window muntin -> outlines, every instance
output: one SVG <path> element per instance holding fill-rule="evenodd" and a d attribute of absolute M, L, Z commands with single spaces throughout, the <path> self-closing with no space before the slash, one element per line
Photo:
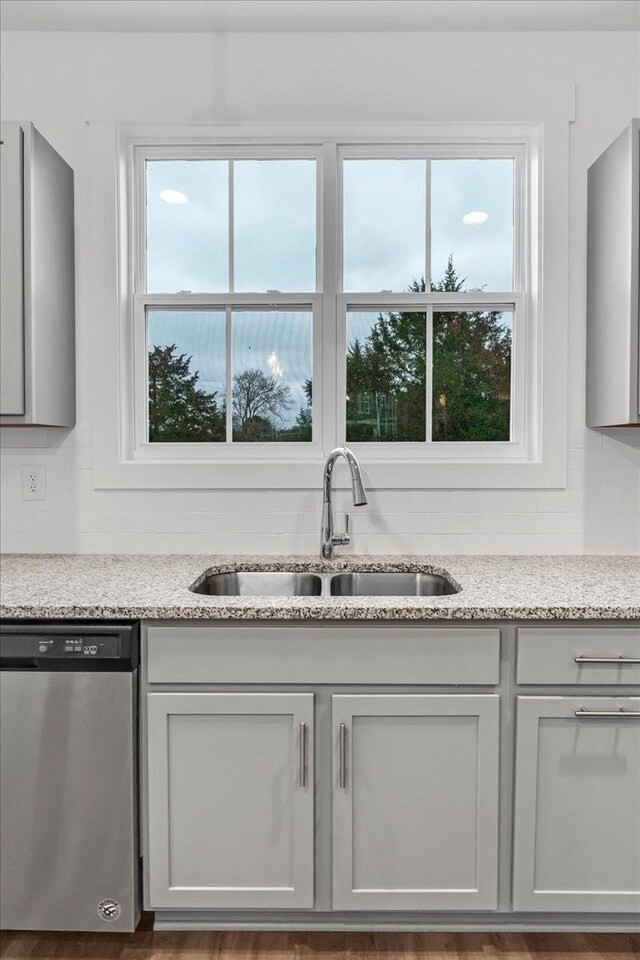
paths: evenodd
<path fill-rule="evenodd" d="M 354 147 L 342 148 L 335 142 L 315 147 L 246 148 L 238 151 L 228 148 L 175 148 L 167 150 L 138 148 L 146 159 L 177 155 L 191 162 L 205 158 L 223 159 L 236 169 L 241 162 L 264 157 L 271 161 L 300 160 L 312 161 L 317 177 L 314 257 L 317 265 L 317 288 L 323 292 L 302 297 L 269 286 L 265 290 L 219 293 L 145 294 L 145 268 L 136 270 L 140 292 L 135 297 L 137 322 L 146 308 L 174 305 L 197 306 L 225 310 L 227 319 L 226 443 L 177 443 L 172 454 L 169 442 L 162 445 L 169 457 L 193 458 L 212 457 L 243 458 L 243 450 L 253 457 L 286 457 L 285 450 L 306 449 L 315 456 L 350 436 L 362 456 L 440 459 L 506 458 L 524 455 L 525 424 L 529 422 L 524 389 L 528 337 L 523 289 L 527 274 L 524 241 L 527 237 L 523 214 L 526 146 L 459 144 L 452 148 L 435 145 L 414 146 Z M 304 437 L 283 436 L 293 425 L 279 418 L 269 440 L 237 440 L 234 436 L 231 396 L 233 377 L 231 315 L 246 308 L 252 310 L 305 312 L 313 316 L 312 383 L 307 384 L 307 394 L 314 399 L 312 442 L 299 443 Z M 432 278 L 437 262 L 433 246 L 433 231 L 426 228 L 433 220 L 432 180 L 434 164 L 460 160 L 495 163 L 512 171 L 509 193 L 502 206 L 512 205 L 511 225 L 503 216 L 501 242 L 511 232 L 510 257 L 505 255 L 499 269 L 512 275 L 511 289 L 492 293 L 461 282 L 456 289 L 447 289 L 447 278 Z M 473 439 L 449 432 L 446 441 L 437 420 L 443 392 L 434 396 L 434 311 L 443 313 L 455 306 L 472 314 L 488 310 L 509 320 L 513 339 L 510 361 L 511 391 L 500 390 L 503 426 L 507 418 L 510 426 L 508 440 Z M 422 417 L 414 414 L 411 428 L 390 427 L 385 437 L 355 439 L 355 421 L 373 410 L 374 398 L 361 392 L 356 404 L 349 407 L 358 417 L 348 414 L 346 357 L 348 316 L 361 312 L 377 317 L 390 311 L 425 315 L 425 430 L 416 428 Z M 413 164 L 405 170 L 421 172 L 408 182 L 418 199 L 410 216 L 409 247 L 419 252 L 411 258 L 404 255 L 396 261 L 396 280 L 391 283 L 400 287 L 403 263 L 414 263 L 408 272 L 418 277 L 419 260 L 424 259 L 423 276 L 404 285 L 396 295 L 385 282 L 382 291 L 356 290 L 340 293 L 345 287 L 342 274 L 343 257 L 348 251 L 343 223 L 347 208 L 342 206 L 346 162 L 354 160 L 374 165 L 382 161 Z M 148 438 L 145 427 L 136 429 L 136 455 L 154 456 L 150 448 L 161 449 Z M 227 224 L 230 240 L 229 288 L 235 287 L 234 213 Z M 416 212 L 421 207 L 420 213 L 424 228 L 424 253 Z M 370 276 L 364 283 L 374 285 L 370 263 L 360 272 Z M 231 172 L 229 194 L 233 198 L 235 176 Z M 408 249 L 401 235 L 397 248 Z M 303 421 L 311 413 L 300 406 Z M 138 239 L 138 252 L 146 247 Z M 136 424 L 145 423 L 136 413 Z M 136 378 L 142 372 L 138 362 Z M 495 208 L 491 218 L 496 226 Z M 338 245 L 332 240 L 336 230 Z M 502 381 L 509 375 L 503 370 Z M 396 403 L 404 398 L 398 393 Z M 508 419 L 503 413 L 508 405 Z M 504 436 L 504 429 L 495 433 Z"/>

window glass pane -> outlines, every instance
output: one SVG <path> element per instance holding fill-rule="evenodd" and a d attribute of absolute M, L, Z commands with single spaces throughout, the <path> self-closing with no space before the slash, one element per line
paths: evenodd
<path fill-rule="evenodd" d="M 288 441 L 312 441 L 311 401 L 312 397 L 312 313 L 308 311 L 234 311 L 232 323 L 233 359 L 233 440 L 243 442 Z"/>
<path fill-rule="evenodd" d="M 407 291 L 424 280 L 425 266 L 426 202 L 426 165 L 424 160 L 414 159 L 396 160 L 378 159 L 374 160 L 345 160 L 343 164 L 343 290 L 348 291 Z"/>
<path fill-rule="evenodd" d="M 354 312 L 347 313 L 347 441 L 355 442 L 380 441 L 424 441 L 426 437 L 426 314 L 422 312 L 386 312 L 376 313 Z"/>
<path fill-rule="evenodd" d="M 316 162 L 312 160 L 240 160 L 234 162 L 234 286 L 236 291 L 261 292 L 270 289 L 285 291 L 314 291 L 316 287 Z"/>
<path fill-rule="evenodd" d="M 467 310 L 433 312 L 433 409 L 432 435 L 433 441 L 508 441 L 510 437 L 510 420 L 512 311 L 497 311 Z"/>
<path fill-rule="evenodd" d="M 513 228 L 514 164 L 512 159 L 446 159 L 431 161 L 431 232 L 432 260 L 431 279 L 435 289 L 451 289 L 451 283 L 447 281 L 447 270 L 452 266 L 457 278 L 457 290 L 496 290 L 505 291 L 513 289 Z"/>
<path fill-rule="evenodd" d="M 228 162 L 223 160 L 153 160 L 146 163 L 147 269 L 147 291 L 152 292 L 224 292 L 229 289 L 228 266 Z"/>
<path fill-rule="evenodd" d="M 188 310 L 149 310 L 147 316 L 149 442 L 222 442 L 226 436 L 225 394 L 226 372 L 226 320 L 224 311 Z"/>

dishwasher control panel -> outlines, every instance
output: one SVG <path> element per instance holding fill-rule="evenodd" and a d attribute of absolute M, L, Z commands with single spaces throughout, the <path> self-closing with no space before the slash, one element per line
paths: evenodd
<path fill-rule="evenodd" d="M 117 659 L 121 654 L 120 636 L 116 635 L 84 636 L 80 634 L 66 634 L 52 635 L 44 633 L 31 635 L 4 633 L 1 642 L 2 656 L 20 658 L 28 657 L 40 659 L 48 658 L 57 659 Z"/>

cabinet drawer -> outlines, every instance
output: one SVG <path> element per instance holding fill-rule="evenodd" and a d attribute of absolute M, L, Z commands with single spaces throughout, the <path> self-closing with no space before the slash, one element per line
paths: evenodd
<path fill-rule="evenodd" d="M 500 632 L 498 628 L 484 629 L 446 627 L 332 626 L 194 626 L 186 624 L 149 624 L 145 630 L 148 679 L 150 683 L 327 683 L 424 684 L 493 685 L 499 682 Z"/>
<path fill-rule="evenodd" d="M 621 626 L 617 626 L 520 628 L 518 632 L 517 682 L 523 684 L 548 684 L 587 685 L 594 684 L 627 685 L 640 683 L 640 626 Z"/>

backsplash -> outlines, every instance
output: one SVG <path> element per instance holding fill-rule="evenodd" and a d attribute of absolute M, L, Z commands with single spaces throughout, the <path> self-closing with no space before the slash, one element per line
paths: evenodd
<path fill-rule="evenodd" d="M 2 498 L 1 531 L 3 552 L 160 553 L 317 553 L 320 544 L 321 472 L 319 467 L 317 491 L 93 490 L 92 485 L 90 428 L 78 427 L 61 440 L 56 430 L 2 431 Z M 352 508 L 347 491 L 336 492 L 337 526 L 342 526 L 342 510 L 350 513 L 353 538 L 349 553 L 504 553 L 509 554 L 640 553 L 640 485 L 638 481 L 638 449 L 592 431 L 576 429 L 571 432 L 566 490 L 370 490 L 368 507 Z M 45 464 L 48 499 L 41 501 L 22 501 L 22 466 L 31 463 Z"/>

